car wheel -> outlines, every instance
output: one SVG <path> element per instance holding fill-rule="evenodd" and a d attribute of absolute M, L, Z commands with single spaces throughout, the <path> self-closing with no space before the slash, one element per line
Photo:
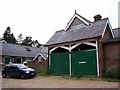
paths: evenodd
<path fill-rule="evenodd" d="M 20 79 L 22 79 L 26 78 L 25 77 L 22 73 L 20 77 L 22 78 Z"/>
<path fill-rule="evenodd" d="M 2 75 L 3 78 L 6 78 L 7 76 L 4 72 Z"/>

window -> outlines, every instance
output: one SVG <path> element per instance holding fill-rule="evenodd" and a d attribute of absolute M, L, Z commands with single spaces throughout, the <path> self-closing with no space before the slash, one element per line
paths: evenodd
<path fill-rule="evenodd" d="M 11 65 L 10 70 L 17 70 L 18 68 L 14 66 L 12 66 Z"/>
<path fill-rule="evenodd" d="M 25 47 L 27 51 L 31 51 L 32 50 L 28 47 Z"/>

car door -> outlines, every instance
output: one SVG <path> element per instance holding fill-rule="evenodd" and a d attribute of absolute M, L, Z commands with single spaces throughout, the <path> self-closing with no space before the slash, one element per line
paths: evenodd
<path fill-rule="evenodd" d="M 4 73 L 8 76 L 10 75 L 10 66 L 5 66 L 3 72 Z"/>
<path fill-rule="evenodd" d="M 20 75 L 20 71 L 19 71 L 18 67 L 14 66 L 11 66 L 10 69 L 10 76 L 17 77 Z"/>

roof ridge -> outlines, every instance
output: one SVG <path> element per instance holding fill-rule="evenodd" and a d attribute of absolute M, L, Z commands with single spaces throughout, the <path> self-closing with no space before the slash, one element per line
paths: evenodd
<path fill-rule="evenodd" d="M 56 33 L 59 32 L 64 31 L 64 29 L 56 31 Z"/>
<path fill-rule="evenodd" d="M 94 21 L 92 23 L 100 22 L 101 21 L 110 19 L 107 17 L 100 20 Z"/>
<path fill-rule="evenodd" d="M 67 29 L 65 34 L 63 30 L 63 32 L 57 31 L 60 33 L 55 33 L 48 41 L 46 44 L 46 46 L 50 47 L 48 46 L 53 45 L 54 45 L 66 43 L 66 44 L 70 42 L 74 42 L 82 40 L 89 39 L 93 38 L 100 37 L 103 35 L 103 30 L 104 32 L 105 27 L 109 20 L 108 18 L 103 18 L 105 19 L 102 19 L 93 23 L 90 25 L 86 26 L 83 28 L 79 28 L 77 27 L 72 29 L 71 27 L 67 33 Z"/>
<path fill-rule="evenodd" d="M 23 45 L 19 45 L 10 43 L 4 43 L 0 42 L 3 44 L 12 45 L 16 46 L 25 47 L 35 48 L 35 47 Z"/>
<path fill-rule="evenodd" d="M 120 28 L 120 27 L 116 27 L 118 28 L 114 28 L 113 30 L 119 30 Z"/>
<path fill-rule="evenodd" d="M 67 24 L 66 28 L 65 26 L 65 31 L 66 31 L 72 22 L 75 18 L 76 17 L 82 21 L 83 21 L 83 23 L 87 24 L 85 25 L 89 25 L 93 22 L 90 21 L 84 17 L 75 12 L 74 14 Z"/>
<path fill-rule="evenodd" d="M 84 17 L 77 13 L 75 13 L 72 17 L 67 24 L 68 25 L 74 16 L 77 15 L 89 23 L 91 23 L 91 21 L 90 21 Z"/>
<path fill-rule="evenodd" d="M 79 14 L 77 12 L 76 15 L 80 16 L 80 17 L 89 23 L 90 23 L 92 22 Z"/>

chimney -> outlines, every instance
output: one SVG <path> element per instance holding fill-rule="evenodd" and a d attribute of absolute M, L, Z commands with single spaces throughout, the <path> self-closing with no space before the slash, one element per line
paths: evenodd
<path fill-rule="evenodd" d="M 101 20 L 102 16 L 99 14 L 97 15 L 96 15 L 92 18 L 94 18 L 94 22 L 95 21 Z"/>

